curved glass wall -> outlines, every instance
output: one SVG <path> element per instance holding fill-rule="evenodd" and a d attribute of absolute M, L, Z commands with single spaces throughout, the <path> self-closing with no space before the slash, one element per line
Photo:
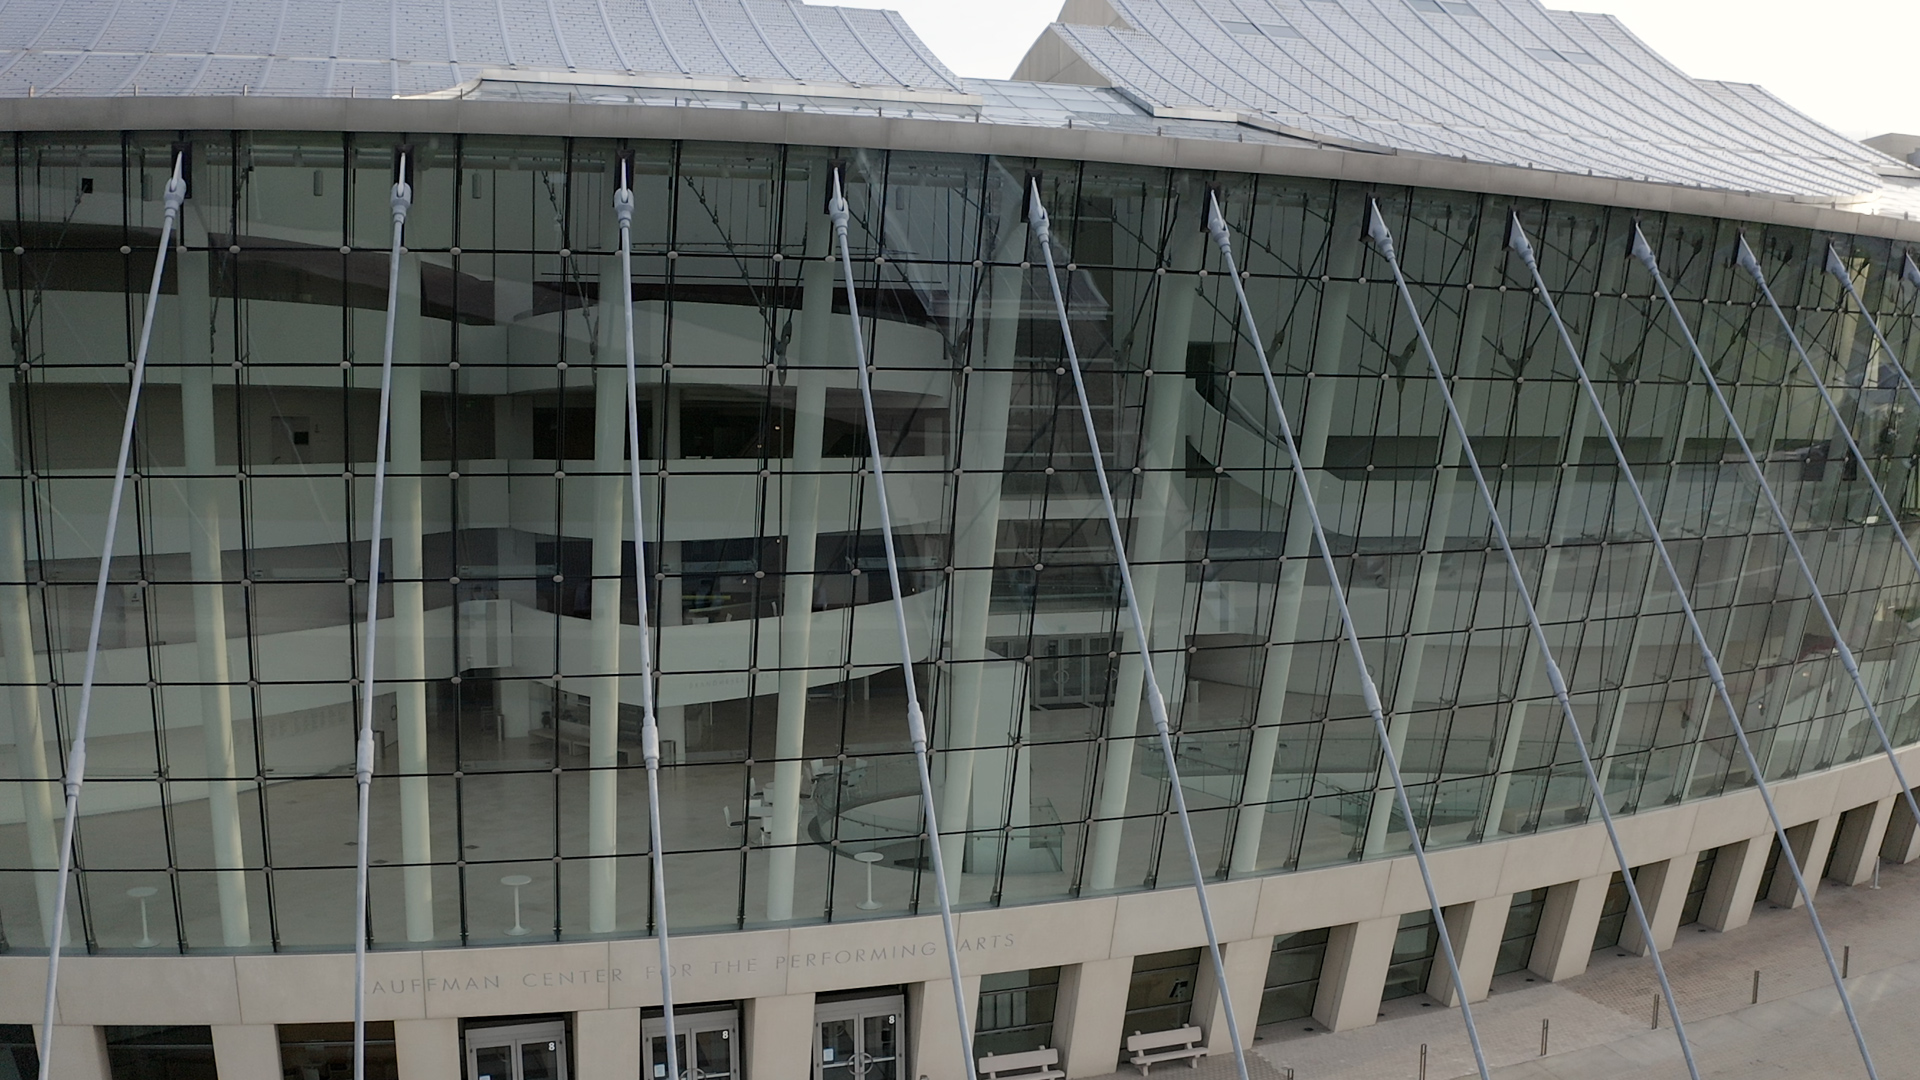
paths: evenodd
<path fill-rule="evenodd" d="M 927 909 L 930 897 L 845 312 L 823 210 L 831 161 L 844 159 L 919 677 L 936 734 L 938 798 L 963 908 L 1181 885 L 1187 866 L 1167 830 L 1168 778 L 1140 708 L 1142 670 L 1118 624 L 1118 588 L 1054 312 L 1018 211 L 1022 184 L 1036 174 L 1059 231 L 1072 316 L 1173 715 L 1203 866 L 1222 879 L 1394 855 L 1408 847 L 1252 357 L 1200 226 L 1207 184 L 1218 184 L 1395 734 L 1426 841 L 1438 848 L 1585 822 L 1590 802 L 1498 554 L 1384 265 L 1358 241 L 1366 190 L 1333 182 L 857 149 L 259 132 L 198 134 L 181 248 L 168 263 L 105 623 L 76 874 L 74 946 L 102 951 L 343 949 L 351 944 L 357 619 L 379 604 L 371 936 L 382 947 L 568 939 L 652 930 L 637 704 L 636 577 L 658 612 L 668 884 L 677 931 L 885 917 Z M 1728 255 L 1736 223 L 1444 191 L 1378 190 L 1427 316 L 1620 813 L 1712 796 L 1748 783 L 1630 499 L 1538 303 L 1501 243 L 1508 212 L 1519 211 L 1656 508 L 1772 776 L 1792 776 L 1874 752 L 1864 714 L 1676 330 L 1626 249 L 1640 219 L 1791 515 L 1898 740 L 1916 737 L 1914 577 L 1776 326 Z M 24 136 L 0 150 L 0 255 L 11 345 L 0 431 L 0 653 L 9 695 L 0 735 L 0 926 L 11 949 L 44 947 L 61 790 L 128 368 L 156 245 L 171 139 L 109 135 Z M 1899 348 L 1914 329 L 1890 243 L 1756 225 L 1748 234 L 1889 492 L 1914 507 L 1914 414 L 1820 260 L 1836 242 Z M 403 265 L 384 579 L 366 582 L 393 146 L 412 144 L 417 193 Z M 638 158 L 635 278 L 649 541 L 637 567 L 630 527 L 611 163 L 623 148 Z"/>

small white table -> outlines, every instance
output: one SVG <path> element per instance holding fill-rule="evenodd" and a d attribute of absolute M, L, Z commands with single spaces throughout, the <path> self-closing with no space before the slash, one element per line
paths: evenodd
<path fill-rule="evenodd" d="M 512 888 L 514 900 L 514 926 L 505 932 L 511 936 L 523 936 L 531 932 L 522 924 L 520 888 L 532 883 L 532 877 L 522 874 L 506 875 L 500 879 L 501 884 Z"/>
<path fill-rule="evenodd" d="M 856 906 L 863 910 L 874 910 L 883 906 L 873 898 L 873 877 L 872 872 L 874 864 L 883 860 L 884 856 L 875 850 L 857 853 L 852 857 L 866 866 L 866 898 Z"/>
<path fill-rule="evenodd" d="M 156 947 L 158 942 L 150 936 L 147 900 L 158 893 L 158 889 L 153 886 L 138 886 L 127 890 L 126 896 L 138 900 L 142 933 L 140 939 L 135 946 L 143 949 Z"/>

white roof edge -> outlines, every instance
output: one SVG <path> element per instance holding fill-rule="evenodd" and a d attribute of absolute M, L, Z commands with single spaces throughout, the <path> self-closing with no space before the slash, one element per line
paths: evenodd
<path fill-rule="evenodd" d="M 466 96 L 483 81 L 585 86 L 612 86 L 662 90 L 683 90 L 693 93 L 755 93 L 814 98 L 846 98 L 964 106 L 984 106 L 985 98 L 977 94 L 940 90 L 835 83 L 646 73 L 629 76 L 604 72 L 484 68 L 479 77 L 448 89 L 415 95 L 395 95 L 412 99 L 458 98 Z"/>

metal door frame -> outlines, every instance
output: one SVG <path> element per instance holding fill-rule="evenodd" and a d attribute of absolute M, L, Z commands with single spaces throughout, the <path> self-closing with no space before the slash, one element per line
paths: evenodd
<path fill-rule="evenodd" d="M 499 1080 L 522 1080 L 519 1048 L 522 1044 L 540 1041 L 551 1042 L 556 1046 L 556 1080 L 569 1080 L 570 1074 L 567 1024 L 564 1020 L 555 1019 L 516 1024 L 467 1028 L 462 1034 L 466 1064 L 465 1080 L 478 1080 L 476 1056 L 479 1049 L 501 1046 L 510 1047 L 513 1075 Z"/>
<path fill-rule="evenodd" d="M 896 1061 L 900 1067 L 896 1070 L 902 1077 L 911 1076 L 906 1003 L 905 995 L 897 991 L 892 993 L 881 993 L 871 997 L 846 999 L 816 1004 L 810 1035 L 811 1076 L 816 1080 L 822 1080 L 824 1063 L 820 1056 L 819 1028 L 822 1023 L 840 1020 L 858 1021 L 863 1018 L 883 1014 L 896 1016 Z M 854 1029 L 858 1052 L 864 1053 L 864 1026 L 856 1022 Z"/>
<path fill-rule="evenodd" d="M 739 1011 L 736 1007 L 695 1012 L 675 1011 L 675 1033 L 686 1041 L 688 1053 L 683 1053 L 681 1063 L 683 1073 L 693 1080 L 692 1066 L 687 1060 L 694 1048 L 693 1040 L 696 1034 L 704 1031 L 721 1030 L 729 1033 L 726 1037 L 730 1044 L 733 1061 L 732 1077 L 737 1080 L 742 1076 L 744 1057 L 741 1048 Z M 665 1080 L 665 1063 L 650 1061 L 652 1039 L 665 1036 L 665 1016 L 649 1016 L 642 1021 L 642 1080 L 652 1080 L 656 1075 Z"/>

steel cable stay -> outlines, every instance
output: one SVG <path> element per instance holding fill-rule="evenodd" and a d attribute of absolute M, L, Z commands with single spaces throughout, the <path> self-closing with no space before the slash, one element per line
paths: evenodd
<path fill-rule="evenodd" d="M 842 167 L 832 166 L 832 196 L 828 209 L 844 274 L 857 379 L 862 399 L 868 458 L 872 473 L 891 594 L 891 606 L 900 651 L 909 733 L 918 773 L 922 809 L 926 823 L 925 837 L 935 880 L 965 1078 L 975 1080 L 977 1075 L 952 913 L 929 766 L 928 737 L 918 693 L 885 473 L 871 384 L 868 353 L 857 300 L 857 285 L 851 261 L 849 235 L 850 210 L 842 187 Z"/>
<path fill-rule="evenodd" d="M 1299 456 L 1297 444 L 1233 253 L 1231 235 L 1214 193 L 1209 191 L 1208 228 L 1220 251 L 1245 321 L 1247 339 L 1253 346 L 1263 381 L 1328 580 L 1331 594 L 1340 614 L 1342 628 L 1394 788 L 1397 805 L 1407 823 L 1412 850 L 1432 912 L 1437 933 L 1479 1075 L 1488 1080 L 1488 1068 L 1457 957 L 1419 833 L 1389 731 L 1377 685 L 1369 670 L 1341 577 L 1331 551 L 1309 478 Z"/>
<path fill-rule="evenodd" d="M 1248 1080 L 1247 1066 L 1235 1010 L 1190 821 L 1171 735 L 1167 709 L 1153 665 L 1148 636 L 1137 597 L 1122 531 L 1102 455 L 1102 451 L 1053 256 L 1049 218 L 1041 199 L 1037 178 L 1031 181 L 1027 192 L 1029 225 L 1033 236 L 1042 251 L 1053 301 L 1063 334 L 1063 342 L 1114 551 L 1133 638 L 1141 659 L 1150 714 L 1168 772 L 1168 785 L 1184 845 L 1240 1080 Z"/>
<path fill-rule="evenodd" d="M 619 186 L 614 195 L 614 211 L 619 225 L 623 316 L 627 434 L 635 556 L 637 615 L 641 663 L 642 751 L 647 774 L 654 925 L 658 948 L 668 1077 L 680 1077 L 676 1038 L 659 793 L 659 736 L 654 686 L 653 639 L 649 623 L 648 581 L 646 577 L 644 499 L 641 475 L 642 448 L 640 437 L 632 296 L 631 229 L 635 203 L 631 187 L 633 157 L 629 151 L 619 158 Z"/>
<path fill-rule="evenodd" d="M 1659 269 L 1657 258 L 1636 224 L 1632 245 L 1632 255 L 1648 270 L 1682 334 L 1755 479 L 1800 572 L 1809 586 L 1809 599 L 1819 613 L 1834 642 L 1835 649 L 1876 727 L 1880 726 L 1878 714 L 1857 665 L 1795 535 L 1790 522 L 1776 496 L 1721 387 Z M 1877 1080 L 1877 1070 L 1845 994 L 1841 996 L 1869 1077 Z"/>
<path fill-rule="evenodd" d="M 1395 251 L 1392 235 L 1375 200 L 1369 199 L 1368 239 L 1388 262 L 1444 406 L 1460 442 L 1462 453 L 1489 517 L 1491 530 L 1508 568 L 1510 578 L 1525 611 L 1530 635 L 1538 648 L 1543 669 L 1578 753 L 1582 769 L 1615 857 L 1633 915 L 1647 946 L 1690 1078 L 1699 1080 L 1700 1075 L 1686 1031 L 1627 857 L 1593 762 L 1585 735 L 1574 712 L 1566 682 L 1554 656 L 1494 496 L 1472 446 L 1472 440 L 1452 394 Z"/>
<path fill-rule="evenodd" d="M 1886 354 L 1905 389 L 1920 405 L 1920 394 L 1901 361 L 1865 304 L 1849 274 L 1830 243 L 1827 250 L 1826 270 L 1840 280 L 1870 327 L 1875 339 Z M 1868 479 L 1893 531 L 1920 576 L 1920 559 L 1885 494 L 1883 486 L 1878 483 L 1845 423 L 1841 421 L 1840 430 L 1846 434 L 1850 451 L 1854 454 L 1863 475 Z M 1887 732 L 1880 726 L 1876 717 L 1876 733 L 1901 786 L 1903 798 L 1916 822 L 1920 824 L 1920 806 L 1898 760 Z M 1815 382 L 1839 422 L 1839 414 L 1825 388 L 1815 374 Z M 1812 368 L 1795 336 L 1794 343 L 1804 361 Z M 1914 265 L 1909 256 L 1902 269 L 1912 273 Z M 1777 314 L 1781 311 L 1768 290 L 1767 295 Z M 1756 277 L 1766 291 L 1764 279 Z M 1748 271 L 1757 275 L 1757 265 Z"/>
<path fill-rule="evenodd" d="M 377 654 L 376 645 L 389 446 L 395 334 L 405 225 L 412 201 L 410 147 L 401 147 L 396 151 L 394 183 L 390 193 L 392 231 L 376 442 L 376 457 L 370 526 L 367 598 L 360 677 L 361 712 L 354 768 L 358 799 L 354 935 L 355 945 L 353 1063 L 355 1080 L 365 1080 L 366 953 L 368 942 L 370 788 L 373 773 L 375 744 L 373 721 Z"/>
<path fill-rule="evenodd" d="M 1622 479 L 1632 495 L 1651 538 L 1652 547 L 1679 604 L 1690 632 L 1699 650 L 1715 695 L 1725 710 L 1737 744 L 1754 779 L 1781 848 L 1781 853 L 1806 907 L 1807 914 L 1850 1022 L 1854 1019 L 1854 1008 L 1816 908 L 1813 894 L 1789 842 L 1768 783 L 1733 700 L 1722 669 L 1658 526 L 1658 519 L 1630 465 L 1629 460 L 1595 386 L 1539 268 L 1535 252 L 1516 214 L 1510 224 L 1509 244 L 1530 271 L 1537 293 L 1545 306 L 1593 412 L 1612 451 Z"/>
<path fill-rule="evenodd" d="M 162 227 L 129 385 L 129 397 L 124 416 L 90 618 L 80 697 L 63 779 L 65 806 L 49 951 L 40 1050 L 40 1076 L 51 1077 L 54 1054 L 58 985 L 79 803 L 86 773 L 86 744 L 111 565 L 143 387 L 153 324 L 172 238 L 188 191 L 185 178 L 188 147 L 175 148 L 172 170 L 164 192 Z"/>

